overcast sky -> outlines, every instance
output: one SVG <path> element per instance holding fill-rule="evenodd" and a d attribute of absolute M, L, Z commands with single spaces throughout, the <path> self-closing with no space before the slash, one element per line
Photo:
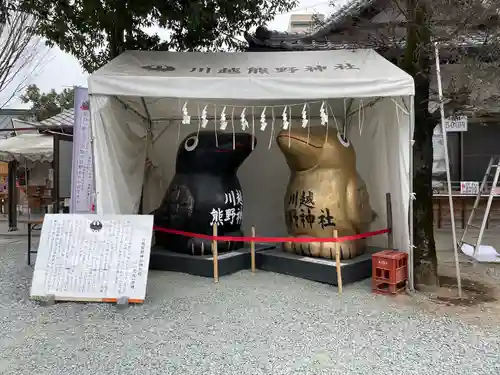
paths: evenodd
<path fill-rule="evenodd" d="M 81 68 L 77 60 L 72 56 L 61 51 L 59 48 L 55 47 L 50 52 L 44 63 L 43 68 L 39 74 L 32 79 L 30 83 L 36 84 L 44 92 L 54 89 L 58 92 L 67 87 L 80 86 L 87 87 L 87 75 Z M 283 31 L 287 31 L 290 15 L 296 13 L 317 13 L 330 14 L 331 8 L 328 1 L 309 0 L 302 0 L 298 6 L 293 11 L 279 15 L 267 26 L 271 29 Z M 8 107 L 13 108 L 25 108 L 30 106 L 21 104 L 19 100 L 13 100 Z"/>

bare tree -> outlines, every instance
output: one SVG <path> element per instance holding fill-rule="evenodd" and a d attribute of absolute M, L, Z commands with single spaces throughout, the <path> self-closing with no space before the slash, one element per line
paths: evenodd
<path fill-rule="evenodd" d="M 335 9 L 330 18 L 310 38 L 317 40 L 327 40 L 344 44 L 345 48 L 374 48 L 402 68 L 414 78 L 415 85 L 414 178 L 414 190 L 416 197 L 414 204 L 414 245 L 415 283 L 438 284 L 437 261 L 433 228 L 432 185 L 432 165 L 433 157 L 432 136 L 434 128 L 439 122 L 439 111 L 435 110 L 440 102 L 437 95 L 434 56 L 434 43 L 439 43 L 441 55 L 441 69 L 445 78 L 443 84 L 446 115 L 461 114 L 480 116 L 488 112 L 500 113 L 500 0 L 367 0 L 359 2 L 350 2 L 343 6 L 332 5 Z"/>
<path fill-rule="evenodd" d="M 26 13 L 17 11 L 10 6 L 8 1 L 0 0 L 0 109 L 6 106 L 17 96 L 18 96 L 31 81 L 40 71 L 42 63 L 47 56 L 49 49 L 45 47 L 43 41 L 35 34 L 37 23 L 36 19 L 32 16 Z"/>

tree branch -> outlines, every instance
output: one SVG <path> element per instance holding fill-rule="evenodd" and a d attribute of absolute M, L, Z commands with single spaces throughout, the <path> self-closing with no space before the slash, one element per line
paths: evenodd
<path fill-rule="evenodd" d="M 36 74 L 42 63 L 47 56 L 48 50 L 43 47 L 41 39 L 35 35 L 35 31 L 37 24 L 36 19 L 30 15 L 26 13 L 14 11 L 10 11 L 9 16 L 4 23 L 0 23 L 0 109 L 4 107 L 16 96 L 23 90 L 26 85 Z"/>

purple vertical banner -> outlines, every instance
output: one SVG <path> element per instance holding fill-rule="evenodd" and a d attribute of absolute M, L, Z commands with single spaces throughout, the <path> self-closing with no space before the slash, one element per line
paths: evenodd
<path fill-rule="evenodd" d="M 93 157 L 91 143 L 90 116 L 89 105 L 88 88 L 76 87 L 75 91 L 74 106 L 75 104 L 74 115 L 73 142 L 72 176 L 71 185 L 71 192 L 70 213 L 93 213 L 95 205 L 94 198 L 94 188 Z"/>

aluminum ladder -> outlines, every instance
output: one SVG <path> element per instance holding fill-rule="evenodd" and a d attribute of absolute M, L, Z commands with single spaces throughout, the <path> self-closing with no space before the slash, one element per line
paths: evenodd
<path fill-rule="evenodd" d="M 467 244 L 473 247 L 473 257 L 475 257 L 478 249 L 481 244 L 485 229 L 489 216 L 493 199 L 495 195 L 498 182 L 500 175 L 500 156 L 492 156 L 490 160 L 481 184 L 466 226 L 465 226 L 463 234 L 458 244 L 460 250 L 463 244 Z M 495 171 L 485 211 L 481 226 L 477 226 L 471 223 L 474 219 L 477 208 L 478 208 L 482 193 L 487 185 L 487 181 L 492 172 L 493 167 Z M 479 234 L 475 244 L 466 242 L 465 238 L 470 227 L 479 229 Z"/>

